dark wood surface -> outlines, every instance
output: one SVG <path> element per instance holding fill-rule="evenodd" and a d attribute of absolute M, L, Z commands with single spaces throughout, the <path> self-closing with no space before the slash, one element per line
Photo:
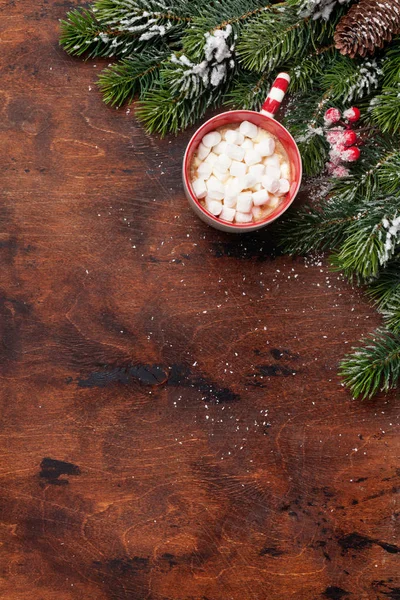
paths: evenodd
<path fill-rule="evenodd" d="M 380 322 L 372 307 L 320 258 L 293 259 L 272 253 L 269 232 L 238 238 L 213 231 L 194 217 L 184 199 L 180 178 L 181 157 L 191 132 L 163 141 L 146 135 L 126 109 L 114 110 L 104 106 L 95 85 L 101 63 L 69 59 L 58 46 L 58 21 L 72 4 L 68 1 L 11 1 L 2 3 L 0 29 L 1 69 L 1 236 L 1 384 L 0 597 L 9 600 L 250 600 L 399 599 L 400 591 L 395 491 L 398 484 L 395 394 L 365 403 L 353 400 L 336 375 L 338 361 L 354 342 Z"/>

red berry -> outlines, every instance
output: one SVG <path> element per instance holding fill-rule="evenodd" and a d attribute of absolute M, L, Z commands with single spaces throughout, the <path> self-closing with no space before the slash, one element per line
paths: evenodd
<path fill-rule="evenodd" d="M 341 114 L 339 110 L 339 109 L 333 107 L 328 109 L 325 113 L 324 118 L 325 122 L 328 126 L 338 122 L 341 118 Z"/>
<path fill-rule="evenodd" d="M 357 161 L 360 157 L 360 152 L 359 148 L 358 148 L 354 146 L 345 149 L 342 156 L 343 160 L 347 161 L 348 162 L 353 162 Z"/>
<path fill-rule="evenodd" d="M 336 165 L 332 162 L 327 162 L 326 165 L 325 164 L 328 174 L 332 174 L 336 168 Z"/>
<path fill-rule="evenodd" d="M 357 139 L 357 134 L 351 129 L 347 129 L 343 134 L 343 143 L 347 146 L 351 146 L 356 143 Z"/>
<path fill-rule="evenodd" d="M 341 128 L 339 129 L 328 130 L 326 133 L 326 138 L 328 142 L 332 145 L 339 144 L 337 143 L 342 143 L 343 139 L 343 131 Z"/>
<path fill-rule="evenodd" d="M 343 116 L 347 121 L 351 122 L 355 122 L 359 120 L 360 116 L 360 110 L 356 107 L 352 107 L 343 112 Z"/>

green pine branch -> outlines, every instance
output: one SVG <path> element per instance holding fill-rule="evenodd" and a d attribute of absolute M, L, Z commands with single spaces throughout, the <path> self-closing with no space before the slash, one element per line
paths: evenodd
<path fill-rule="evenodd" d="M 168 55 L 167 51 L 149 50 L 134 54 L 122 60 L 103 70 L 98 80 L 98 84 L 103 96 L 105 102 L 112 105 L 121 106 L 123 103 L 131 101 L 137 95 L 141 99 L 147 91 L 153 87 L 158 79 L 161 66 Z"/>
<path fill-rule="evenodd" d="M 244 71 L 240 69 L 234 76 L 230 90 L 225 96 L 225 104 L 230 107 L 236 109 L 255 110 L 259 111 L 268 94 L 274 76 L 269 75 L 266 71 L 261 75 L 257 73 Z"/>
<path fill-rule="evenodd" d="M 383 88 L 382 93 L 375 96 L 371 102 L 371 114 L 372 122 L 376 124 L 383 133 L 397 133 L 400 129 L 400 81 L 397 87 L 387 87 Z"/>
<path fill-rule="evenodd" d="M 322 88 L 329 91 L 330 96 L 333 101 L 338 101 L 344 104 L 349 104 L 371 94 L 375 90 L 380 86 L 383 78 L 383 71 L 381 67 L 381 61 L 376 59 L 350 59 L 337 53 L 330 66 L 323 75 L 322 80 Z"/>
<path fill-rule="evenodd" d="M 345 383 L 350 389 L 354 397 L 370 398 L 380 391 L 387 392 L 391 389 L 395 389 L 400 378 L 400 336 L 384 329 L 378 329 L 374 334 L 361 340 L 364 346 L 353 348 L 354 352 L 345 356 L 340 365 L 340 371 Z"/>

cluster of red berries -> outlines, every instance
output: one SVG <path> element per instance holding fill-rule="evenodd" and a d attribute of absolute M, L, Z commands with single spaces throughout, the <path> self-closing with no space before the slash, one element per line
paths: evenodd
<path fill-rule="evenodd" d="M 354 162 L 358 160 L 360 156 L 360 150 L 356 145 L 358 138 L 357 133 L 353 130 L 352 125 L 358 121 L 360 117 L 360 110 L 356 107 L 352 107 L 342 113 L 336 108 L 331 108 L 326 111 L 324 118 L 326 129 L 325 134 L 330 146 L 329 161 L 326 165 L 328 173 L 336 177 L 344 177 L 349 175 L 349 170 L 341 163 L 350 162 Z M 328 129 L 333 126 L 335 128 Z"/>

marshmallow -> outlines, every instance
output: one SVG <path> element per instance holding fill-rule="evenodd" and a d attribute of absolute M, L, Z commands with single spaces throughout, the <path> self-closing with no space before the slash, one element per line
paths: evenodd
<path fill-rule="evenodd" d="M 272 156 L 275 150 L 275 142 L 273 138 L 268 138 L 255 145 L 255 150 L 259 152 L 259 154 L 263 157 L 267 157 Z"/>
<path fill-rule="evenodd" d="M 237 183 L 239 188 L 239 192 L 240 192 L 245 189 L 246 189 L 247 185 L 246 176 L 241 177 L 235 178 L 237 179 Z"/>
<path fill-rule="evenodd" d="M 245 162 L 248 166 L 254 165 L 261 162 L 261 156 L 256 150 L 248 149 L 250 150 L 246 150 L 244 158 Z"/>
<path fill-rule="evenodd" d="M 232 161 L 226 154 L 220 154 L 216 162 L 216 166 L 221 172 L 225 172 L 230 168 Z"/>
<path fill-rule="evenodd" d="M 249 173 L 253 174 L 256 178 L 257 182 L 260 182 L 263 175 L 264 175 L 265 171 L 265 166 L 261 164 L 257 164 L 249 167 Z"/>
<path fill-rule="evenodd" d="M 197 156 L 200 160 L 204 160 L 208 155 L 210 152 L 210 148 L 206 147 L 201 141 L 200 143 L 197 150 Z"/>
<path fill-rule="evenodd" d="M 280 168 L 281 170 L 281 176 L 282 178 L 290 180 L 290 172 L 291 172 L 289 163 L 288 163 L 284 161 L 281 164 Z"/>
<path fill-rule="evenodd" d="M 223 207 L 222 202 L 220 202 L 216 200 L 210 199 L 210 197 L 206 197 L 206 207 L 209 212 L 215 216 L 219 215 L 223 209 Z"/>
<path fill-rule="evenodd" d="M 252 188 L 257 183 L 257 179 L 255 175 L 251 173 L 247 173 L 244 177 L 245 185 L 245 189 Z"/>
<path fill-rule="evenodd" d="M 214 166 L 218 158 L 216 154 L 212 152 L 211 151 L 205 159 L 204 162 L 209 164 L 212 166 Z"/>
<path fill-rule="evenodd" d="M 261 206 L 267 203 L 269 199 L 269 195 L 267 191 L 264 189 L 262 189 L 258 191 L 253 193 L 252 196 L 253 202 L 255 206 Z"/>
<path fill-rule="evenodd" d="M 271 178 L 278 179 L 279 181 L 280 177 L 280 169 L 279 167 L 267 166 L 265 169 L 265 175 Z"/>
<path fill-rule="evenodd" d="M 239 130 L 243 135 L 250 138 L 254 138 L 257 136 L 258 132 L 258 127 L 252 123 L 248 121 L 243 121 L 240 125 Z"/>
<path fill-rule="evenodd" d="M 223 183 L 225 183 L 229 178 L 229 174 L 226 170 L 226 172 L 223 172 L 215 166 L 214 165 L 212 172 L 215 177 L 220 181 Z"/>
<path fill-rule="evenodd" d="M 272 196 L 269 201 L 268 204 L 271 208 L 275 208 L 279 205 L 280 201 L 280 198 L 276 196 Z"/>
<path fill-rule="evenodd" d="M 279 189 L 280 185 L 279 183 L 279 179 L 275 177 L 268 174 L 266 174 L 262 179 L 262 184 L 265 189 L 269 192 L 273 194 L 277 193 Z"/>
<path fill-rule="evenodd" d="M 202 162 L 198 168 L 197 171 L 199 177 L 203 179 L 207 179 L 210 177 L 212 170 L 212 166 L 208 163 Z"/>
<path fill-rule="evenodd" d="M 210 148 L 216 145 L 220 142 L 222 138 L 220 133 L 217 131 L 212 131 L 204 136 L 202 139 L 202 143 L 208 148 Z"/>
<path fill-rule="evenodd" d="M 264 164 L 267 166 L 279 167 L 280 169 L 280 162 L 279 158 L 275 153 L 274 155 L 266 157 L 264 160 Z"/>
<path fill-rule="evenodd" d="M 202 179 L 196 179 L 192 181 L 192 187 L 195 194 L 197 198 L 204 198 L 207 194 L 207 189 L 205 181 Z"/>
<path fill-rule="evenodd" d="M 239 223 L 248 223 L 252 222 L 252 213 L 244 213 L 237 211 L 235 217 L 236 222 Z"/>
<path fill-rule="evenodd" d="M 242 161 L 244 157 L 245 151 L 241 146 L 239 146 L 232 144 L 227 144 L 226 150 L 225 152 L 229 158 L 239 161 Z"/>
<path fill-rule="evenodd" d="M 264 129 L 260 127 L 258 131 L 258 133 L 255 139 L 254 140 L 255 143 L 258 143 L 265 140 L 273 137 L 272 134 L 271 134 Z"/>
<path fill-rule="evenodd" d="M 206 183 L 208 195 L 212 200 L 223 200 L 225 192 L 225 185 L 214 176 L 211 176 Z"/>
<path fill-rule="evenodd" d="M 253 185 L 253 190 L 256 191 L 258 191 L 262 189 L 262 187 L 261 183 L 257 183 L 254 187 Z"/>
<path fill-rule="evenodd" d="M 245 193 L 242 193 L 238 195 L 236 207 L 237 211 L 244 213 L 249 213 L 251 210 L 253 205 L 252 194 L 249 192 Z"/>
<path fill-rule="evenodd" d="M 244 142 L 241 145 L 246 151 L 254 149 L 254 145 L 252 141 L 248 138 L 246 138 Z"/>
<path fill-rule="evenodd" d="M 233 160 L 230 169 L 230 174 L 235 177 L 242 177 L 246 175 L 247 169 L 246 165 L 242 162 L 237 161 Z"/>
<path fill-rule="evenodd" d="M 289 192 L 290 186 L 289 180 L 282 178 L 279 181 L 279 191 L 277 192 L 279 195 L 283 195 Z"/>
<path fill-rule="evenodd" d="M 223 136 L 226 141 L 230 144 L 241 145 L 244 141 L 244 136 L 238 131 L 240 130 L 227 130 Z"/>
<path fill-rule="evenodd" d="M 225 195 L 224 200 L 224 206 L 231 208 L 235 208 L 236 206 L 237 200 L 237 196 L 232 196 L 226 197 Z"/>
<path fill-rule="evenodd" d="M 224 154 L 226 152 L 227 142 L 225 141 L 221 141 L 221 142 L 214 146 L 213 148 L 213 152 L 218 155 Z"/>
<path fill-rule="evenodd" d="M 258 206 L 254 206 L 252 209 L 252 213 L 254 220 L 259 221 L 257 220 L 261 220 L 264 216 L 264 209 Z"/>
<path fill-rule="evenodd" d="M 228 206 L 224 205 L 220 214 L 220 218 L 226 221 L 232 222 L 233 221 L 235 217 L 236 211 L 234 208 L 226 207 Z"/>

